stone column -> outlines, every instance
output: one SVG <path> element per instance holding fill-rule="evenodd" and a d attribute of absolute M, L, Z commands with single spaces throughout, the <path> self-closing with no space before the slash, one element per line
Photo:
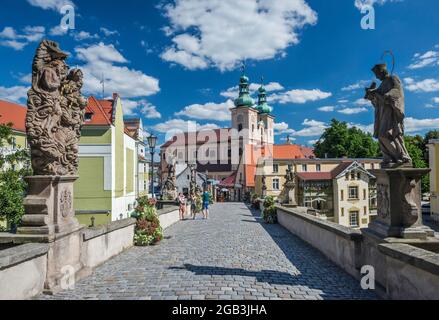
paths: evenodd
<path fill-rule="evenodd" d="M 430 169 L 398 168 L 400 169 L 391 169 L 371 170 L 372 174 L 376 176 L 377 180 L 378 212 L 378 217 L 369 224 L 369 230 L 382 238 L 389 238 L 418 239 L 423 240 L 434 236 L 434 231 L 423 225 L 421 201 L 421 181 L 422 177 L 429 173 Z"/>
<path fill-rule="evenodd" d="M 62 280 L 69 276 L 74 276 L 78 271 L 82 269 L 81 259 L 82 231 L 84 227 L 80 225 L 75 216 L 73 204 L 73 186 L 78 177 L 74 176 L 33 176 L 25 178 L 29 185 L 29 191 L 27 196 L 24 200 L 25 214 L 23 217 L 21 227 L 16 231 L 25 242 L 45 242 L 49 244 L 47 271 L 45 286 L 45 292 L 50 293 L 62 290 Z"/>

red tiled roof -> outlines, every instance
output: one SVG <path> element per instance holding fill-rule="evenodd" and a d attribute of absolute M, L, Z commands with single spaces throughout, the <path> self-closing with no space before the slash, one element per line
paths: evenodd
<path fill-rule="evenodd" d="M 301 173 L 297 173 L 298 178 L 302 179 L 300 180 L 311 181 L 330 180 L 332 180 L 332 176 L 331 172 L 299 172 Z"/>
<path fill-rule="evenodd" d="M 112 120 L 112 109 L 109 113 L 108 106 L 110 101 L 97 100 L 95 97 L 91 96 L 88 101 L 88 104 L 86 108 L 86 113 L 93 113 L 91 120 L 86 121 L 84 125 L 111 125 L 112 123 L 111 118 Z M 106 109 L 102 104 L 104 103 L 106 105 Z"/>
<path fill-rule="evenodd" d="M 18 104 L 0 100 L 0 124 L 7 124 L 12 123 L 12 128 L 17 131 L 25 133 L 26 129 L 25 125 L 26 119 L 27 108 Z"/>
<path fill-rule="evenodd" d="M 314 157 L 314 155 L 311 149 L 297 145 L 291 144 L 287 144 L 283 145 L 274 145 L 273 148 L 273 158 L 276 159 L 303 159 L 307 158 Z"/>

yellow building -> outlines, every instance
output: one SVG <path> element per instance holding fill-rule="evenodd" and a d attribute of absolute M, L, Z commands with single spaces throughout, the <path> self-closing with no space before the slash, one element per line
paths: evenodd
<path fill-rule="evenodd" d="M 279 201 L 283 201 L 287 170 L 291 170 L 295 177 L 295 200 L 298 206 L 311 208 L 319 216 L 344 226 L 359 228 L 367 227 L 372 215 L 376 215 L 376 203 L 375 178 L 368 170 L 379 169 L 381 160 L 377 159 L 282 159 L 276 159 L 263 160 L 259 162 L 256 179 L 256 193 L 260 195 L 275 196 Z M 265 180 L 266 192 L 263 191 L 263 180 Z"/>
<path fill-rule="evenodd" d="M 431 140 L 429 145 L 430 165 L 431 170 L 430 178 L 431 200 L 431 213 L 433 220 L 438 221 L 439 223 L 439 139 Z"/>

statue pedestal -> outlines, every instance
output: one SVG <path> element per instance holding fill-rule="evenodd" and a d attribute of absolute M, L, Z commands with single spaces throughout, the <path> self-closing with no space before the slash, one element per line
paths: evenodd
<path fill-rule="evenodd" d="M 47 236 L 49 242 L 54 239 L 55 234 L 64 234 L 77 230 L 80 226 L 75 216 L 73 205 L 73 184 L 79 178 L 75 176 L 34 176 L 25 178 L 29 185 L 29 191 L 27 196 L 24 200 L 25 214 L 22 220 L 22 225 L 16 233 L 26 235 L 43 235 Z"/>
<path fill-rule="evenodd" d="M 46 293 L 56 292 L 62 289 L 62 283 L 67 274 L 73 275 L 81 269 L 81 232 L 83 228 L 79 223 L 75 217 L 73 202 L 73 184 L 79 178 L 75 176 L 33 176 L 25 178 L 29 185 L 29 191 L 27 196 L 24 200 L 25 212 L 22 221 L 22 225 L 17 231 L 18 234 L 24 236 L 27 242 L 44 242 L 49 243 L 47 274 L 45 285 Z"/>
<path fill-rule="evenodd" d="M 377 177 L 377 190 L 378 216 L 374 221 L 369 224 L 368 230 L 383 238 L 387 238 L 420 239 L 424 240 L 430 237 L 434 237 L 434 231 L 423 225 L 421 201 L 421 181 L 422 177 L 429 173 L 430 169 L 399 168 L 397 169 L 390 169 L 372 170 L 371 173 Z"/>

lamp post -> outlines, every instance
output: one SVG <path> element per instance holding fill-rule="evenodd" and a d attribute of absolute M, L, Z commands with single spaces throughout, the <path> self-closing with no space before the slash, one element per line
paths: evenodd
<path fill-rule="evenodd" d="M 151 188 L 152 198 L 155 198 L 154 189 L 154 157 L 157 140 L 157 137 L 152 134 L 147 138 L 150 150 L 151 158 Z"/>

